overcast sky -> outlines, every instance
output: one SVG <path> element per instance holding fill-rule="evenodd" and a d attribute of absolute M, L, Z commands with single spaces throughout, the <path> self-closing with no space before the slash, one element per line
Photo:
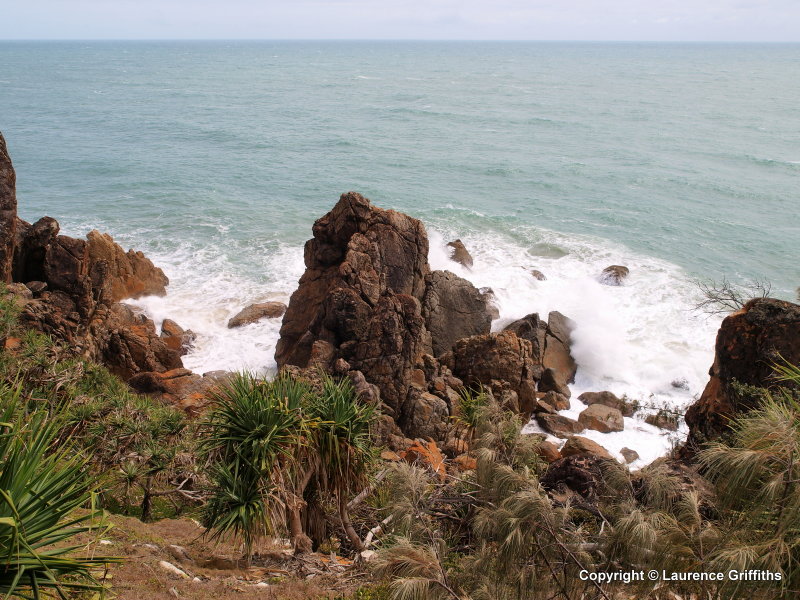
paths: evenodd
<path fill-rule="evenodd" d="M 800 0 L 224 0 L 0 0 L 0 39 L 183 39 L 464 39 L 575 40 L 776 41 L 800 41 Z"/>

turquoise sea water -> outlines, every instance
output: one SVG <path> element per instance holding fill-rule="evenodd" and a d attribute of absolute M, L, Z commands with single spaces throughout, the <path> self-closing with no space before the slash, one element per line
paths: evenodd
<path fill-rule="evenodd" d="M 142 249 L 164 267 L 172 281 L 169 297 L 140 303 L 158 320 L 169 315 L 200 333 L 197 349 L 185 360 L 192 369 L 270 367 L 278 325 L 270 322 L 231 332 L 224 325 L 230 315 L 250 301 L 288 297 L 302 271 L 302 247 L 314 219 L 328 211 L 342 191 L 358 190 L 383 207 L 400 209 L 424 220 L 432 236 L 431 262 L 496 289 L 503 323 L 532 311 L 561 310 L 579 322 L 574 341 L 581 369 L 577 385 L 686 402 L 703 388 L 718 320 L 699 316 L 690 309 L 697 296 L 693 279 L 770 280 L 775 294 L 790 300 L 800 282 L 800 110 L 800 45 L 342 42 L 0 42 L 0 124 L 16 166 L 21 216 L 30 220 L 45 214 L 58 218 L 67 234 L 82 234 L 92 227 L 107 231 L 125 245 Z M 461 236 L 476 256 L 476 267 L 469 273 L 447 260 L 443 242 Z M 624 288 L 597 285 L 596 273 L 613 262 L 630 266 L 632 274 Z M 530 279 L 529 268 L 545 270 L 548 282 Z M 669 385 L 686 379 L 689 391 Z"/>

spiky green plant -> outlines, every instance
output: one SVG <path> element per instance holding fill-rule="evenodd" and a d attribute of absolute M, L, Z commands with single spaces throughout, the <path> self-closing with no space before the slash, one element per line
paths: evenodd
<path fill-rule="evenodd" d="M 36 599 L 54 595 L 65 598 L 70 591 L 103 589 L 94 575 L 95 570 L 110 562 L 108 558 L 76 555 L 81 546 L 64 544 L 77 535 L 102 526 L 101 513 L 94 506 L 91 484 L 85 473 L 87 461 L 67 445 L 53 447 L 61 425 L 41 410 L 27 415 L 21 408 L 19 387 L 9 394 L 7 389 L 0 396 L 0 593 L 8 597 L 16 596 Z M 75 512 L 83 507 L 90 507 L 86 512 Z"/>
<path fill-rule="evenodd" d="M 365 487 L 369 467 L 375 456 L 369 433 L 370 425 L 375 411 L 374 407 L 360 401 L 349 379 L 335 380 L 325 375 L 320 393 L 311 395 L 307 413 L 309 418 L 317 421 L 311 436 L 310 446 L 317 457 L 315 477 L 320 488 L 334 493 L 337 501 L 341 523 L 352 545 L 358 550 L 363 549 L 363 543 L 353 528 L 347 506 L 348 495 Z"/>

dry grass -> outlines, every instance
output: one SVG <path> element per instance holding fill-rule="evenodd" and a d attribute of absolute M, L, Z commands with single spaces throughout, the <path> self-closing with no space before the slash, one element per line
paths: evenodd
<path fill-rule="evenodd" d="M 116 600 L 172 600 L 179 598 L 202 600 L 216 600 L 253 598 L 275 600 L 300 600 L 348 598 L 361 586 L 371 583 L 366 575 L 344 558 L 320 554 L 310 554 L 300 558 L 292 557 L 287 547 L 278 542 L 267 542 L 256 548 L 252 566 L 244 569 L 241 546 L 224 541 L 214 544 L 203 538 L 204 529 L 191 519 L 168 519 L 153 523 L 144 523 L 134 518 L 114 515 L 109 518 L 114 527 L 102 538 L 108 543 L 97 545 L 97 552 L 123 558 L 122 564 L 110 566 L 106 580 Z M 170 572 L 161 565 L 162 560 L 185 572 L 186 577 Z M 182 556 L 176 546 L 184 549 L 187 556 Z"/>

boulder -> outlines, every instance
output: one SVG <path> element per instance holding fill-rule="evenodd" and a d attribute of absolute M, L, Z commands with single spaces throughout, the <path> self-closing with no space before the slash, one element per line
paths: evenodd
<path fill-rule="evenodd" d="M 606 459 L 613 459 L 612 455 L 601 445 L 586 437 L 576 435 L 569 438 L 562 448 L 561 453 L 564 457 L 576 455 L 588 454 Z"/>
<path fill-rule="evenodd" d="M 281 302 L 271 301 L 270 302 L 251 304 L 243 309 L 228 321 L 227 328 L 235 328 L 256 322 L 265 318 L 279 318 L 286 312 L 287 306 Z"/>
<path fill-rule="evenodd" d="M 536 279 L 540 281 L 544 281 L 547 279 L 545 275 L 539 270 L 534 269 L 530 271 L 531 275 Z"/>
<path fill-rule="evenodd" d="M 0 283 L 11 283 L 17 220 L 17 206 L 15 186 L 16 182 L 16 175 L 9 155 L 4 137 L 0 134 Z"/>
<path fill-rule="evenodd" d="M 431 335 L 432 355 L 437 356 L 451 350 L 457 340 L 471 336 L 489 333 L 492 319 L 488 312 L 486 299 L 470 282 L 448 271 L 433 271 L 426 277 L 426 288 L 422 303 L 422 312 L 427 329 Z"/>
<path fill-rule="evenodd" d="M 571 392 L 569 388 L 562 379 L 560 373 L 551 368 L 548 368 L 543 371 L 538 387 L 540 392 L 553 392 L 567 398 L 571 398 Z"/>
<path fill-rule="evenodd" d="M 619 410 L 623 416 L 630 417 L 635 413 L 635 405 L 632 403 L 619 398 L 611 392 L 607 391 L 599 392 L 584 392 L 577 398 L 587 406 L 599 404 Z"/>
<path fill-rule="evenodd" d="M 574 322 L 560 313 L 554 311 L 548 314 L 548 321 L 544 322 L 537 313 L 530 314 L 506 326 L 503 331 L 512 331 L 518 336 L 531 342 L 535 360 L 540 368 L 540 372 L 545 369 L 551 368 L 558 373 L 558 379 L 566 384 L 573 382 L 577 369 L 577 365 L 571 355 L 570 348 L 570 338 L 571 332 L 574 328 Z"/>
<path fill-rule="evenodd" d="M 169 319 L 165 319 L 162 323 L 160 337 L 168 347 L 173 350 L 178 351 L 181 355 L 185 355 L 189 350 L 196 339 L 196 334 L 190 330 L 185 330 L 173 320 Z"/>
<path fill-rule="evenodd" d="M 579 422 L 562 415 L 554 414 L 541 413 L 536 415 L 536 421 L 544 430 L 558 437 L 565 438 L 585 431 L 585 426 Z"/>
<path fill-rule="evenodd" d="M 624 420 L 621 412 L 615 408 L 599 404 L 595 404 L 590 406 L 580 413 L 578 420 L 582 424 L 587 428 L 604 433 L 623 431 L 624 427 Z"/>
<path fill-rule="evenodd" d="M 443 438 L 447 431 L 447 424 L 450 413 L 447 403 L 442 399 L 428 392 L 418 392 L 413 391 L 407 401 L 408 407 L 399 423 L 401 428 L 408 437 L 434 440 Z"/>
<path fill-rule="evenodd" d="M 520 406 L 526 405 L 532 406 L 536 399 L 536 367 L 533 361 L 531 343 L 527 340 L 518 338 L 513 332 L 505 331 L 498 333 L 492 333 L 465 338 L 457 341 L 452 352 L 442 356 L 441 361 L 451 369 L 454 375 L 462 380 L 466 386 L 476 387 L 480 385 L 491 386 L 493 380 L 507 381 L 508 387 L 517 394 Z"/>
<path fill-rule="evenodd" d="M 166 295 L 166 286 L 170 282 L 161 269 L 155 266 L 142 252 L 130 250 L 126 253 L 113 239 L 110 235 L 93 230 L 87 234 L 88 252 L 90 266 L 100 261 L 105 262 L 109 278 L 108 284 L 111 301 L 120 301 L 124 299 L 153 295 L 162 296 Z"/>
<path fill-rule="evenodd" d="M 629 270 L 627 267 L 619 265 L 612 265 L 604 268 L 599 277 L 599 282 L 605 285 L 616 286 L 622 285 L 623 280 L 627 278 L 629 274 Z"/>
<path fill-rule="evenodd" d="M 653 426 L 671 431 L 677 431 L 678 425 L 678 420 L 677 416 L 660 411 L 658 413 L 647 415 L 645 419 L 645 422 Z"/>
<path fill-rule="evenodd" d="M 624 446 L 620 451 L 620 453 L 623 457 L 626 463 L 630 464 L 634 462 L 640 458 L 639 454 L 634 450 L 630 449 Z"/>
<path fill-rule="evenodd" d="M 747 396 L 737 395 L 733 389 L 734 381 L 753 386 L 770 387 L 776 384 L 772 377 L 774 364 L 784 360 L 792 364 L 800 364 L 800 305 L 785 301 L 767 298 L 760 298 L 749 301 L 743 308 L 724 319 L 717 335 L 714 361 L 710 371 L 710 379 L 700 398 L 686 411 L 685 420 L 690 429 L 685 450 L 691 455 L 703 442 L 715 439 L 728 428 L 729 420 L 753 408 L 755 400 Z"/>
<path fill-rule="evenodd" d="M 562 455 L 555 443 L 546 440 L 542 440 L 537 447 L 537 453 L 546 463 L 552 463 L 562 458 Z"/>
<path fill-rule="evenodd" d="M 447 246 L 451 248 L 450 259 L 469 269 L 473 266 L 473 258 L 466 248 L 461 240 L 457 239 L 448 243 Z"/>
<path fill-rule="evenodd" d="M 549 391 L 542 394 L 540 400 L 551 406 L 557 410 L 568 410 L 570 407 L 570 402 L 568 397 L 555 391 Z"/>

